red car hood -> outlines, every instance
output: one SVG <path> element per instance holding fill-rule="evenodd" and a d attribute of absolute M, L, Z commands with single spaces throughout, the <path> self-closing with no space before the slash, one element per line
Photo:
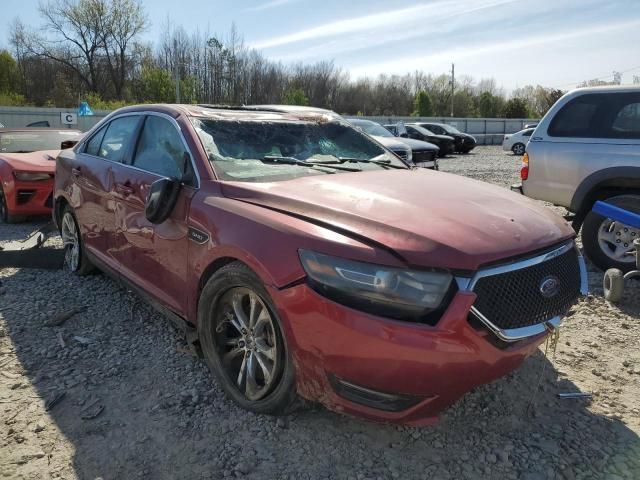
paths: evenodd
<path fill-rule="evenodd" d="M 61 150 L 49 150 L 47 151 L 41 151 L 26 153 L 0 153 L 0 159 L 6 162 L 15 170 L 35 172 L 40 172 L 55 173 L 55 168 L 56 164 L 55 159 Z"/>
<path fill-rule="evenodd" d="M 391 249 L 404 258 L 409 265 L 435 267 L 464 270 L 476 270 L 480 265 L 531 252 L 573 237 L 574 231 L 565 220 L 533 201 L 502 188 L 456 175 L 417 169 L 309 176 L 287 181 L 267 183 L 224 182 L 222 187 L 225 196 L 300 216 L 355 235 Z"/>

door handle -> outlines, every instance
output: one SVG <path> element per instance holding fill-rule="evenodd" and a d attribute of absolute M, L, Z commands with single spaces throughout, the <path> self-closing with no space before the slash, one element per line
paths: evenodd
<path fill-rule="evenodd" d="M 81 173 L 81 169 L 79 168 L 75 168 L 75 167 L 71 169 L 71 173 L 73 177 L 79 177 Z"/>
<path fill-rule="evenodd" d="M 134 193 L 134 189 L 127 185 L 121 184 L 116 184 L 115 187 L 116 191 L 124 196 L 128 196 Z"/>

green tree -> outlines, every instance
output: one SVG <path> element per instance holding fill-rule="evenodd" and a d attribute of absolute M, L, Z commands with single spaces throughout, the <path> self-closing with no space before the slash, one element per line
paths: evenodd
<path fill-rule="evenodd" d="M 292 105 L 305 106 L 309 105 L 309 101 L 304 92 L 302 88 L 296 87 L 291 87 L 285 92 L 284 96 L 283 103 L 287 105 Z"/>
<path fill-rule="evenodd" d="M 432 103 L 431 98 L 428 92 L 422 90 L 417 93 L 414 103 L 414 116 L 427 117 L 433 116 L 433 107 Z"/>
<path fill-rule="evenodd" d="M 141 74 L 140 83 L 142 99 L 145 102 L 150 102 L 167 103 L 175 101 L 175 82 L 168 71 L 163 69 L 152 67 L 144 67 Z"/>
<path fill-rule="evenodd" d="M 495 118 L 499 116 L 503 101 L 501 97 L 495 96 L 489 92 L 484 92 L 479 96 L 478 107 L 479 113 L 481 117 L 488 118 Z"/>
<path fill-rule="evenodd" d="M 512 98 L 506 102 L 504 109 L 504 116 L 507 118 L 528 118 L 528 113 L 526 101 L 520 98 Z"/>
<path fill-rule="evenodd" d="M 6 50 L 0 50 L 0 92 L 5 93 L 12 93 L 17 92 L 19 85 L 19 76 L 17 63 L 11 54 L 11 53 Z"/>

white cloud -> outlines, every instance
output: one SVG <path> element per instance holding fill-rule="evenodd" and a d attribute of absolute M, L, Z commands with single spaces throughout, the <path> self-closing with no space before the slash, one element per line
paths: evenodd
<path fill-rule="evenodd" d="M 425 4 L 401 9 L 391 10 L 349 19 L 335 21 L 293 33 L 255 42 L 251 46 L 257 49 L 266 49 L 300 42 L 344 35 L 351 35 L 361 32 L 374 32 L 385 35 L 401 32 L 410 24 L 419 24 L 423 29 L 425 25 L 437 26 L 437 19 L 463 15 L 513 2 L 517 0 L 474 0 L 463 2 L 456 0 L 441 0 Z"/>
<path fill-rule="evenodd" d="M 415 55 L 386 62 L 377 62 L 373 64 L 355 67 L 350 69 L 352 76 L 357 78 L 384 72 L 391 73 L 404 73 L 418 69 L 422 69 L 435 64 L 447 64 L 453 61 L 459 61 L 465 58 L 477 59 L 509 51 L 519 50 L 524 51 L 528 48 L 541 45 L 554 44 L 560 45 L 564 42 L 575 39 L 609 33 L 614 31 L 625 30 L 637 31 L 640 26 L 640 19 L 616 22 L 598 26 L 586 25 L 581 28 L 556 34 L 548 33 L 528 36 L 513 40 L 508 40 L 476 46 L 472 45 L 460 45 L 453 48 L 441 51 L 436 54 L 419 57 Z"/>
<path fill-rule="evenodd" d="M 271 0 L 271 1 L 264 3 L 251 7 L 246 8 L 244 11 L 261 11 L 278 7 L 293 3 L 300 0 Z"/>

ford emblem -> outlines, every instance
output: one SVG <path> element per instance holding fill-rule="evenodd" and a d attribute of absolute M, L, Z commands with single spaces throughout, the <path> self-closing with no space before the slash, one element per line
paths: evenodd
<path fill-rule="evenodd" d="M 558 294 L 560 289 L 560 282 L 558 278 L 554 276 L 550 275 L 542 279 L 542 280 L 539 286 L 539 290 L 542 296 L 546 298 L 550 298 Z"/>

